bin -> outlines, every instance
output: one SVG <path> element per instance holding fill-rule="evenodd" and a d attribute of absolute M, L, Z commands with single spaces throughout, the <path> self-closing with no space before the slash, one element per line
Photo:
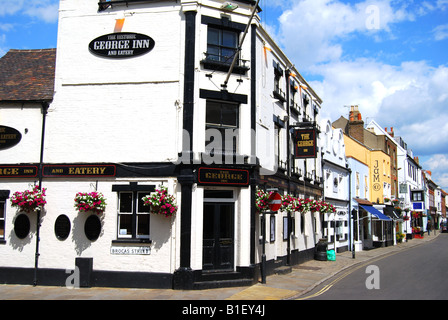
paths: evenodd
<path fill-rule="evenodd" d="M 328 244 L 327 239 L 320 239 L 315 248 L 315 252 L 314 256 L 315 260 L 323 261 L 327 261 L 327 252 Z"/>

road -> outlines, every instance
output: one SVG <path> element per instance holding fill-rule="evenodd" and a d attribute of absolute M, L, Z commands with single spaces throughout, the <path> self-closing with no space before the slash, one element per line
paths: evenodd
<path fill-rule="evenodd" d="M 394 253 L 358 266 L 339 274 L 322 284 L 301 299 L 324 300 L 340 300 L 345 299 L 368 300 L 444 300 L 448 299 L 448 234 L 441 234 L 435 240 L 427 243 L 398 253 Z"/>

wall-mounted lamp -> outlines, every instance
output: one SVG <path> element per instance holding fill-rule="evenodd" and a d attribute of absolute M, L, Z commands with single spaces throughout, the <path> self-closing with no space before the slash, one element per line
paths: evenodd
<path fill-rule="evenodd" d="M 223 10 L 229 11 L 233 11 L 237 9 L 238 7 L 239 6 L 234 4 L 227 2 L 225 3 L 221 6 L 222 11 Z"/>

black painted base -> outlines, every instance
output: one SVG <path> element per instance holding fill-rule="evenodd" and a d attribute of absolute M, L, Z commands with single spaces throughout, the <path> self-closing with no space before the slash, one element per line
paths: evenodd
<path fill-rule="evenodd" d="M 180 268 L 172 274 L 166 273 L 134 272 L 93 270 L 93 258 L 77 258 L 75 262 L 76 270 L 71 270 L 39 268 L 37 274 L 37 285 L 46 286 L 65 286 L 94 287 L 139 288 L 186 290 L 195 290 L 253 285 L 259 282 L 261 278 L 260 264 L 244 267 L 237 267 L 235 271 L 213 271 L 193 270 L 189 268 Z M 0 267 L 0 284 L 10 284 L 33 285 L 34 273 L 34 268 Z M 290 257 L 291 265 L 296 265 L 314 259 L 314 248 L 303 251 L 293 250 Z M 275 260 L 268 260 L 266 264 L 266 275 L 273 275 L 279 267 L 286 266 L 286 257 L 279 257 Z"/>

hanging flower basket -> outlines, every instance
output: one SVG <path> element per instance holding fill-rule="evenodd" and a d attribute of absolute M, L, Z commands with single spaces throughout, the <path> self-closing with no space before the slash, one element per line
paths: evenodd
<path fill-rule="evenodd" d="M 168 194 L 167 187 L 163 186 L 158 186 L 160 187 L 150 194 L 142 198 L 145 206 L 150 206 L 151 210 L 151 213 L 163 215 L 167 217 L 170 217 L 176 214 L 178 207 L 175 200 L 174 196 Z"/>
<path fill-rule="evenodd" d="M 256 209 L 258 213 L 261 213 L 269 210 L 269 201 L 268 203 L 269 196 L 273 193 L 271 192 L 266 192 L 262 190 L 257 187 L 256 192 Z"/>
<path fill-rule="evenodd" d="M 10 199 L 12 207 L 16 207 L 20 210 L 28 213 L 36 211 L 38 207 L 43 208 L 47 202 L 46 203 L 45 195 L 46 189 L 43 187 L 41 191 L 38 186 L 34 186 L 33 190 L 26 190 L 23 192 L 15 192 Z"/>
<path fill-rule="evenodd" d="M 336 212 L 336 208 L 332 205 L 324 201 L 318 201 L 319 208 L 319 212 L 323 214 L 326 213 L 334 213 Z"/>
<path fill-rule="evenodd" d="M 281 211 L 285 211 L 289 213 L 293 213 L 293 212 L 297 211 L 298 205 L 298 199 L 291 196 L 292 195 L 287 194 L 283 196 L 282 197 L 281 203 L 282 202 L 280 209 Z"/>
<path fill-rule="evenodd" d="M 102 193 L 96 192 L 84 193 L 78 192 L 74 198 L 75 203 L 74 207 L 80 212 L 89 212 L 91 211 L 97 213 L 95 214 L 100 214 L 104 212 L 106 208 L 106 200 Z"/>
<path fill-rule="evenodd" d="M 334 206 L 324 201 L 311 199 L 307 198 L 306 199 L 298 198 L 287 194 L 282 196 L 280 211 L 291 213 L 298 212 L 303 213 L 308 211 L 322 213 L 333 213 L 337 211 Z M 256 209 L 258 213 L 261 213 L 269 210 L 269 204 L 268 200 L 272 192 L 268 193 L 264 191 L 257 188 L 256 191 Z"/>

